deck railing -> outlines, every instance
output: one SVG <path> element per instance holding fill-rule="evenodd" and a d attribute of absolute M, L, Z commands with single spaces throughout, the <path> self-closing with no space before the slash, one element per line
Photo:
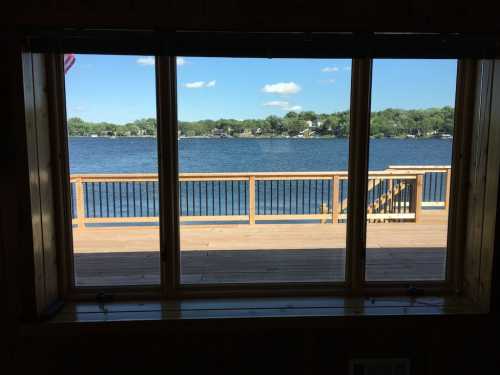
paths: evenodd
<path fill-rule="evenodd" d="M 346 171 L 332 172 L 266 172 L 244 173 L 182 173 L 179 177 L 179 210 L 181 222 L 247 222 L 252 225 L 257 222 L 289 220 L 319 220 L 324 223 L 342 223 L 346 221 L 348 204 L 347 199 L 348 176 Z M 158 223 L 159 207 L 159 188 L 157 174 L 77 174 L 71 176 L 73 224 L 78 228 L 84 228 L 86 224 Z M 449 200 L 450 166 L 391 166 L 383 171 L 369 171 L 367 219 L 372 222 L 419 221 L 422 209 L 447 209 Z"/>

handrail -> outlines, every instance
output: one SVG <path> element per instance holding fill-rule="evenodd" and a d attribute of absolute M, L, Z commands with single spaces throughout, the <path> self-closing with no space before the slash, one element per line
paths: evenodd
<path fill-rule="evenodd" d="M 214 221 L 248 221 L 251 225 L 258 221 L 281 220 L 319 220 L 323 222 L 341 223 L 346 221 L 348 171 L 319 171 L 315 172 L 245 172 L 179 173 L 179 198 L 181 221 L 209 222 Z M 73 222 L 80 229 L 91 223 L 150 223 L 158 221 L 158 175 L 153 173 L 138 173 L 124 174 L 107 173 L 103 174 L 72 174 L 69 179 L 74 186 L 74 202 L 75 218 Z M 390 166 L 385 170 L 369 172 L 368 200 L 367 219 L 377 221 L 418 221 L 423 207 L 448 208 L 451 166 Z M 425 201 L 425 180 L 431 191 L 434 183 L 434 199 Z M 444 177 L 439 179 L 432 174 L 446 175 L 445 197 L 442 204 Z M 437 185 L 441 189 L 437 195 Z"/>
<path fill-rule="evenodd" d="M 210 180 L 227 179 L 233 180 L 242 179 L 248 179 L 251 175 L 257 179 L 293 178 L 318 179 L 330 178 L 337 175 L 340 179 L 348 179 L 348 171 L 320 171 L 316 172 L 213 172 L 179 173 L 179 181 L 189 180 L 210 179 Z M 149 181 L 156 180 L 159 175 L 152 173 L 146 173 L 140 174 L 136 173 L 124 174 L 115 174 L 105 173 L 103 174 L 72 174 L 70 177 L 71 181 L 79 178 L 85 181 L 116 181 L 120 180 Z M 370 171 L 368 176 L 386 176 L 396 178 L 412 178 L 414 174 L 422 173 L 419 171 L 410 173 L 388 170 L 381 171 Z"/>

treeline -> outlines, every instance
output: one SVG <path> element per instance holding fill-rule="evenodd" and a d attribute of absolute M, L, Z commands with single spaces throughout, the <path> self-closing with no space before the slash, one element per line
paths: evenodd
<path fill-rule="evenodd" d="M 95 123 L 87 122 L 77 117 L 68 119 L 68 131 L 70 136 L 89 136 L 93 135 L 104 136 L 156 136 L 156 119 L 152 118 L 146 119 L 142 119 L 123 125 L 119 125 L 105 122 Z"/>
<path fill-rule="evenodd" d="M 317 114 L 311 111 L 290 112 L 282 117 L 272 116 L 262 119 L 237 120 L 233 119 L 205 120 L 179 123 L 180 135 L 189 137 L 198 136 L 268 137 L 272 136 L 309 137 L 314 136 L 347 137 L 349 133 L 349 112 L 345 111 L 328 114 Z M 453 130 L 454 111 L 452 107 L 444 107 L 414 110 L 388 109 L 372 113 L 370 134 L 375 137 L 402 137 L 410 135 L 417 137 L 429 137 L 440 134 L 451 134 Z M 88 123 L 79 118 L 69 118 L 68 123 L 69 136 L 156 136 L 156 118 L 142 119 L 123 125 L 119 125 L 108 123 Z"/>

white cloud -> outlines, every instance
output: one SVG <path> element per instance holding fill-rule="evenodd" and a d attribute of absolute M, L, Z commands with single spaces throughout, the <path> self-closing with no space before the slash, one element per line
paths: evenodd
<path fill-rule="evenodd" d="M 270 101 L 263 104 L 264 106 L 273 107 L 278 107 L 282 108 L 290 106 L 288 105 L 290 104 L 286 101 Z"/>
<path fill-rule="evenodd" d="M 289 102 L 285 101 L 270 101 L 265 103 L 262 105 L 269 107 L 276 107 L 283 110 L 288 111 L 298 111 L 302 109 L 302 107 L 298 105 L 291 106 Z"/>
<path fill-rule="evenodd" d="M 187 63 L 185 62 L 187 62 L 185 58 L 181 57 L 177 57 L 176 60 L 176 62 L 177 66 L 181 66 L 185 64 Z"/>
<path fill-rule="evenodd" d="M 320 70 L 323 72 L 329 73 L 331 72 L 335 72 L 339 71 L 339 68 L 337 67 L 325 67 Z"/>
<path fill-rule="evenodd" d="M 279 83 L 271 84 L 267 84 L 263 87 L 262 91 L 266 92 L 267 93 L 272 93 L 285 95 L 288 94 L 294 94 L 300 91 L 301 87 L 295 83 L 293 82 L 281 82 Z"/>
<path fill-rule="evenodd" d="M 205 83 L 204 81 L 198 81 L 194 82 L 186 83 L 185 86 L 187 88 L 200 88 L 204 87 Z"/>
<path fill-rule="evenodd" d="M 187 88 L 193 89 L 202 88 L 214 87 L 216 83 L 216 80 L 212 80 L 207 82 L 203 81 L 198 81 L 186 83 L 184 86 Z"/>
<path fill-rule="evenodd" d="M 136 61 L 139 65 L 148 66 L 154 66 L 155 62 L 155 58 L 151 56 L 146 56 L 148 57 L 139 57 Z"/>

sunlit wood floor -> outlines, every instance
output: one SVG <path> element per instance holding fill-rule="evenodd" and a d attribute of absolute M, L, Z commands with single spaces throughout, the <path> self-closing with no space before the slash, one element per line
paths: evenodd
<path fill-rule="evenodd" d="M 267 282 L 290 281 L 295 282 L 318 281 L 339 281 L 344 279 L 346 224 L 315 224 L 258 224 L 182 225 L 180 230 L 181 240 L 181 281 L 186 283 L 255 282 Z M 76 283 L 81 286 L 92 285 L 151 284 L 159 283 L 159 227 L 113 227 L 109 228 L 89 228 L 74 231 L 75 269 Z M 445 211 L 431 211 L 425 213 L 421 223 L 378 223 L 368 224 L 367 241 L 367 279 L 372 280 L 412 280 L 419 279 L 438 280 L 444 278 L 447 225 Z"/>

